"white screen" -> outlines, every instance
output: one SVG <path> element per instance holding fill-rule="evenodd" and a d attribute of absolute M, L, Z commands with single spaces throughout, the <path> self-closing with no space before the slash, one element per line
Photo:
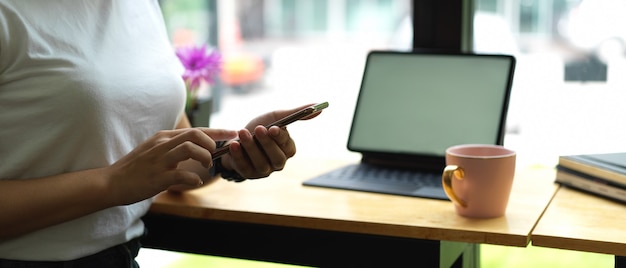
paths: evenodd
<path fill-rule="evenodd" d="M 416 154 L 425 155 L 444 155 L 447 147 L 458 144 L 473 143 L 497 144 L 504 124 L 510 89 L 509 79 L 514 67 L 514 59 L 509 56 L 454 54 L 432 54 L 371 52 L 368 58 L 348 144 L 348 148 L 355 151 Z"/>

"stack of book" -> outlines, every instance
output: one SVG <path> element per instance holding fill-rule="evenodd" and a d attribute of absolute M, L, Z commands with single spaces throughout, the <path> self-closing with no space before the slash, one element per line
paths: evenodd
<path fill-rule="evenodd" d="M 557 167 L 556 182 L 569 187 L 621 202 L 626 203 L 626 152 L 622 153 L 592 154 L 579 155 L 560 156 Z"/>

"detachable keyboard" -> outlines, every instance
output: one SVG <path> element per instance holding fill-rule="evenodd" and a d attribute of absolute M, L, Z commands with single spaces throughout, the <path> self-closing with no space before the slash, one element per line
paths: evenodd
<path fill-rule="evenodd" d="M 436 199 L 448 200 L 448 198 L 445 194 L 442 185 L 440 172 L 429 172 L 407 169 L 391 168 L 365 164 L 364 163 L 348 165 L 311 179 L 305 181 L 303 184 L 307 186 L 313 186 L 380 193 Z"/>

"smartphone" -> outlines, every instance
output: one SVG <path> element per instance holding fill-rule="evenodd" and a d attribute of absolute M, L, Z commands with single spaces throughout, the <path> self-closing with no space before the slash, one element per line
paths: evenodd
<path fill-rule="evenodd" d="M 328 107 L 330 103 L 326 102 L 322 102 L 305 108 L 287 116 L 279 120 L 264 126 L 267 128 L 274 126 L 283 127 L 294 122 L 304 118 L 320 111 Z M 221 157 L 229 152 L 229 144 L 227 144 L 218 148 L 212 155 L 212 159 L 215 160 Z"/>

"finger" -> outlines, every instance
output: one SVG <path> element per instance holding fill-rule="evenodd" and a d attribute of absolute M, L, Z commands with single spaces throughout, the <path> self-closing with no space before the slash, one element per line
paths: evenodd
<path fill-rule="evenodd" d="M 240 138 L 239 142 L 244 150 L 249 162 L 252 166 L 252 168 L 256 174 L 265 175 L 269 174 L 272 170 L 269 160 L 262 148 L 257 141 L 258 137 L 256 139 L 246 130 L 242 130 L 239 132 Z M 266 136 L 267 129 L 262 126 L 258 126 L 255 130 L 255 132 L 262 136 Z"/>
<path fill-rule="evenodd" d="M 283 110 L 278 110 L 266 113 L 259 116 L 250 121 L 245 127 L 247 129 L 251 131 L 258 125 L 266 125 L 279 120 L 295 113 L 303 109 L 311 106 L 316 104 L 306 104 L 295 108 Z M 306 116 L 305 119 L 310 119 L 318 116 L 319 112 Z"/>
<path fill-rule="evenodd" d="M 210 137 L 215 141 L 222 141 L 237 138 L 237 131 L 233 130 L 220 129 L 206 128 L 198 128 Z"/>
<path fill-rule="evenodd" d="M 237 141 L 230 144 L 230 154 L 224 157 L 223 164 L 226 160 L 230 160 L 231 165 L 231 169 L 235 170 L 241 175 L 247 178 L 253 178 L 256 176 L 253 176 L 254 168 L 251 163 L 240 143 Z"/>
<path fill-rule="evenodd" d="M 179 169 L 167 171 L 160 176 L 163 178 L 156 181 L 162 181 L 166 184 L 162 188 L 168 188 L 174 185 L 186 185 L 194 187 L 199 186 L 203 184 L 203 182 L 199 175 L 193 172 L 183 170 Z"/>
<path fill-rule="evenodd" d="M 231 137 L 237 134 L 228 130 L 214 129 L 210 129 L 190 128 L 183 131 L 160 132 L 159 135 L 171 138 L 169 140 L 165 138 L 163 142 L 155 147 L 154 150 L 158 153 L 166 153 L 179 145 L 187 141 L 192 142 L 209 151 L 214 151 L 216 146 L 214 139 L 210 135 L 214 135 L 220 138 Z"/>
<path fill-rule="evenodd" d="M 176 168 L 180 162 L 184 161 L 188 159 L 193 159 L 201 163 L 207 168 L 212 165 L 212 157 L 210 152 L 204 148 L 199 146 L 193 142 L 187 141 L 180 144 L 165 154 L 164 158 L 166 167 L 172 168 Z"/>
<path fill-rule="evenodd" d="M 276 120 L 280 118 L 282 118 L 297 112 L 301 110 L 312 106 L 316 104 L 315 103 L 311 103 L 309 104 L 303 105 L 299 107 L 294 108 L 285 110 L 274 111 L 273 114 Z M 321 110 L 313 113 L 299 120 L 308 120 L 316 117 L 322 112 Z"/>
<path fill-rule="evenodd" d="M 136 149 L 140 151 L 143 151 L 154 147 L 165 142 L 169 141 L 171 138 L 176 136 L 189 130 L 187 129 L 175 129 L 173 130 L 163 130 L 158 132 L 151 137 L 143 143 L 139 145 Z"/>
<path fill-rule="evenodd" d="M 296 145 L 286 128 L 272 127 L 268 131 L 269 136 L 274 140 L 284 153 L 287 158 L 293 157 L 296 152 Z"/>
<path fill-rule="evenodd" d="M 271 135 L 269 131 L 262 128 L 255 128 L 255 136 L 259 145 L 261 146 L 262 150 L 269 161 L 272 171 L 281 170 L 284 168 L 284 165 L 288 157 L 280 146 L 275 139 Z M 275 127 L 279 129 L 279 132 L 286 132 L 286 130 L 280 131 L 281 128 Z M 274 128 L 271 129 L 275 130 Z"/>
<path fill-rule="evenodd" d="M 307 120 L 317 117 L 320 113 L 321 115 L 322 111 L 319 111 L 315 112 L 312 114 L 301 119 L 299 120 Z"/>
<path fill-rule="evenodd" d="M 283 118 L 299 111 L 306 108 L 314 104 L 306 104 L 308 105 L 303 105 L 295 108 L 283 110 L 278 110 L 271 112 L 271 114 L 273 118 L 273 120 L 277 120 L 281 118 Z"/>

